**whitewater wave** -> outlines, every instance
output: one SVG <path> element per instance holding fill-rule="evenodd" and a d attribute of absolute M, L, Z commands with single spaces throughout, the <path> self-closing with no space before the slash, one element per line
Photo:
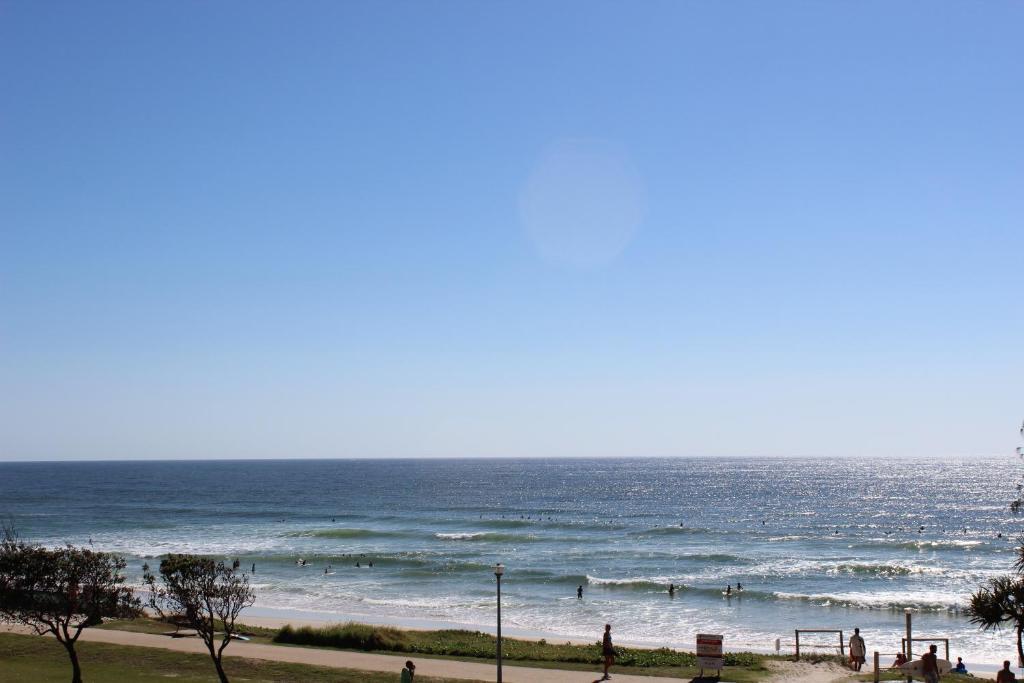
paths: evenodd
<path fill-rule="evenodd" d="M 665 590 L 670 583 L 675 584 L 678 589 L 682 590 L 683 586 L 677 577 L 668 577 L 662 576 L 652 577 L 605 578 L 585 575 L 586 583 L 592 586 L 599 586 L 612 588 L 635 589 L 641 589 L 645 590 L 654 589 Z"/>
<path fill-rule="evenodd" d="M 438 532 L 433 535 L 435 539 L 446 541 L 479 541 L 502 542 L 530 542 L 540 540 L 538 537 L 530 534 L 511 534 L 491 532 Z"/>
<path fill-rule="evenodd" d="M 337 528 L 335 529 L 314 529 L 288 532 L 283 535 L 287 537 L 300 538 L 354 539 L 367 538 L 409 537 L 409 533 L 389 530 L 378 530 L 355 528 Z"/>
<path fill-rule="evenodd" d="M 957 550 L 968 551 L 986 544 L 983 540 L 959 540 L 955 539 L 943 540 L 923 540 L 909 541 L 879 537 L 852 542 L 848 547 L 855 548 L 877 548 L 915 550 L 921 551 L 928 550 Z"/>
<path fill-rule="evenodd" d="M 796 600 L 828 607 L 847 607 L 867 609 L 889 609 L 898 610 L 911 609 L 925 611 L 956 611 L 966 606 L 970 596 L 934 591 L 920 591 L 914 592 L 894 591 L 844 592 L 807 594 L 779 591 L 772 595 L 781 600 Z"/>

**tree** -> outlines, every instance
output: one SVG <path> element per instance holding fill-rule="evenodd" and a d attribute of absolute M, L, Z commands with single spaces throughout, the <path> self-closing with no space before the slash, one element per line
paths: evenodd
<path fill-rule="evenodd" d="M 976 624 L 983 630 L 997 630 L 1009 624 L 1015 630 L 1018 657 L 1020 662 L 1024 662 L 1024 592 L 1024 533 L 1018 539 L 1017 558 L 1013 566 L 1015 573 L 993 579 L 972 594 L 967 613 L 971 622 Z M 1017 498 L 1010 504 L 1011 512 L 1018 513 L 1024 510 L 1024 484 L 1017 483 Z M 1024 459 L 1024 448 L 1017 447 L 1017 454 Z M 1020 435 L 1024 438 L 1024 423 L 1020 429 Z"/>
<path fill-rule="evenodd" d="M 131 618 L 139 613 L 142 604 L 124 584 L 125 578 L 122 573 L 126 565 L 122 557 L 68 545 L 62 548 L 50 549 L 20 541 L 13 529 L 3 530 L 3 538 L 0 542 L 0 621 L 28 626 L 40 635 L 53 635 L 66 650 L 72 666 L 72 683 L 82 683 L 81 669 L 75 646 L 83 630 L 101 622 L 104 617 Z"/>
<path fill-rule="evenodd" d="M 1014 566 L 1015 573 L 990 580 L 987 585 L 982 587 L 972 595 L 967 613 L 971 622 L 976 624 L 983 630 L 997 630 L 1009 624 L 1016 632 L 1017 653 L 1020 661 L 1024 661 L 1024 600 L 1024 535 L 1019 540 L 1020 545 L 1017 550 L 1017 559 Z"/>
<path fill-rule="evenodd" d="M 163 618 L 173 617 L 195 629 L 208 649 L 221 683 L 229 683 L 222 665 L 222 654 L 236 633 L 236 620 L 242 610 L 254 603 L 255 593 L 248 583 L 248 577 L 222 562 L 193 555 L 170 555 L 159 564 L 160 585 L 148 565 L 144 566 L 144 581 L 150 590 L 149 606 Z"/>

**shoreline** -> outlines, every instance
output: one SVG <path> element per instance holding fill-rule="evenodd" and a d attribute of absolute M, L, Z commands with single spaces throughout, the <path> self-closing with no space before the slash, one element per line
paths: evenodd
<path fill-rule="evenodd" d="M 252 616 L 239 617 L 239 623 L 267 628 L 280 628 L 286 625 L 319 627 L 334 624 L 351 622 L 416 631 L 455 630 L 477 631 L 495 635 L 496 627 L 447 620 L 331 612 L 322 612 L 254 606 L 246 612 Z M 600 640 L 600 634 L 591 639 L 584 636 L 555 634 L 530 629 L 502 626 L 503 636 L 528 641 L 545 641 L 581 645 L 590 645 Z M 639 648 L 654 649 L 660 647 L 681 648 L 666 642 L 664 645 L 616 639 L 623 645 Z M 734 651 L 754 651 L 747 649 Z"/>

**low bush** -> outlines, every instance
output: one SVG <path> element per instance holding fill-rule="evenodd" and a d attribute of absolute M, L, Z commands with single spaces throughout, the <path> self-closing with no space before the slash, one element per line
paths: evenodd
<path fill-rule="evenodd" d="M 495 637 L 482 632 L 465 630 L 405 631 L 395 628 L 352 623 L 317 628 L 284 626 L 272 640 L 279 643 L 371 651 L 383 651 L 454 657 L 489 659 L 494 658 L 496 646 Z M 600 642 L 590 645 L 557 644 L 546 641 L 530 641 L 505 638 L 502 643 L 504 659 L 519 661 L 560 662 L 599 665 L 603 660 Z M 695 654 L 665 648 L 651 649 L 618 647 L 616 665 L 632 667 L 649 667 L 696 666 Z M 751 653 L 725 653 L 726 666 L 756 667 L 761 664 L 761 657 Z"/>
<path fill-rule="evenodd" d="M 381 627 L 355 623 L 315 628 L 307 626 L 297 628 L 287 625 L 278 631 L 273 640 L 278 643 L 307 645 L 371 651 L 382 650 L 404 652 L 408 650 L 404 631 L 388 627 Z"/>

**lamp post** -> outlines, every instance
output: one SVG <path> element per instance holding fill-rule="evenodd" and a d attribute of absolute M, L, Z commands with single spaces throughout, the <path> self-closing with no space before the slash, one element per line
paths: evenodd
<path fill-rule="evenodd" d="M 501 579 L 504 571 L 504 567 L 500 562 L 494 566 L 494 572 L 497 582 L 497 625 L 496 648 L 497 674 L 497 683 L 502 683 L 502 660 L 501 613 L 501 591 L 500 593 Z"/>
<path fill-rule="evenodd" d="M 912 647 L 912 612 L 910 608 L 905 608 L 906 628 L 906 643 L 905 654 L 908 662 L 913 662 Z M 912 678 L 909 674 L 906 679 L 908 683 L 912 683 Z"/>

